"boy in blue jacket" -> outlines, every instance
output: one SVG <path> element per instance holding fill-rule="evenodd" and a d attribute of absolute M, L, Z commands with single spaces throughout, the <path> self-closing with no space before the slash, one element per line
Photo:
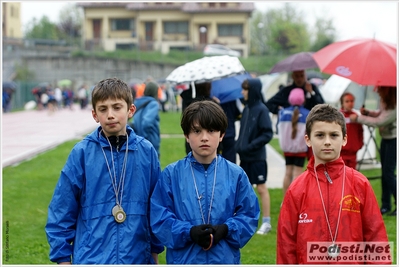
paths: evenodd
<path fill-rule="evenodd" d="M 227 126 L 227 118 L 222 108 L 215 102 L 208 100 L 202 100 L 190 104 L 184 111 L 182 115 L 181 124 L 185 137 L 192 150 L 186 157 L 167 166 L 162 173 L 162 177 L 156 185 L 151 201 L 151 226 L 154 233 L 161 242 L 167 247 L 166 260 L 168 264 L 240 264 L 240 250 L 250 239 L 256 231 L 260 211 L 256 195 L 245 173 L 242 168 L 217 154 L 217 148 L 224 136 Z"/>
<path fill-rule="evenodd" d="M 128 118 L 132 117 L 136 109 L 132 102 L 132 94 L 127 84 L 116 78 L 110 78 L 100 81 L 94 88 L 92 94 L 92 115 L 95 121 L 101 123 L 99 127 L 74 146 L 61 173 L 48 209 L 48 218 L 45 229 L 50 247 L 50 260 L 59 264 L 149 264 L 158 263 L 158 254 L 162 252 L 164 248 L 150 231 L 149 212 L 150 199 L 155 185 L 161 174 L 157 153 L 149 141 L 135 134 L 131 127 L 127 125 Z"/>

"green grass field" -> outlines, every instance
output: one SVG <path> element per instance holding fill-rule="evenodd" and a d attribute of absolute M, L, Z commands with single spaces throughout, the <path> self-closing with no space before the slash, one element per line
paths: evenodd
<path fill-rule="evenodd" d="M 47 217 L 47 208 L 51 198 L 61 170 L 73 145 L 80 140 L 72 140 L 19 165 L 4 168 L 2 176 L 3 180 L 3 197 L 2 264 L 51 264 L 48 258 L 49 248 L 44 230 Z M 270 189 L 272 230 L 268 235 L 263 236 L 255 235 L 242 250 L 242 264 L 275 264 L 276 252 L 276 236 L 277 222 L 282 195 L 282 189 Z M 177 137 L 161 139 L 161 165 L 162 169 L 168 164 L 184 157 L 185 153 L 184 146 L 184 140 L 180 126 L 180 113 L 160 113 L 161 119 L 161 134 L 176 134 Z M 394 242 L 394 256 L 396 252 L 396 217 L 383 216 L 390 241 Z M 379 201 L 381 193 L 379 179 L 372 179 L 371 183 Z M 380 170 L 371 170 L 363 173 L 367 176 L 378 174 Z M 160 256 L 160 264 L 166 264 L 164 252 Z M 278 150 L 278 140 L 274 140 L 270 143 Z M 396 256 L 393 262 L 396 263 Z"/>

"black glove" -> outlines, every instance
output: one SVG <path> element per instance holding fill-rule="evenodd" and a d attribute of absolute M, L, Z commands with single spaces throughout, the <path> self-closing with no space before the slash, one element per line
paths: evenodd
<path fill-rule="evenodd" d="M 209 224 L 201 224 L 203 225 L 193 226 L 190 230 L 190 236 L 194 243 L 195 243 L 204 248 L 208 248 L 210 246 L 211 242 L 211 236 L 209 235 L 213 234 L 214 230 L 213 230 L 211 225 Z"/>
<path fill-rule="evenodd" d="M 223 239 L 227 236 L 228 232 L 228 226 L 225 224 L 222 224 L 218 225 L 212 225 L 213 231 L 213 236 L 214 240 L 213 241 L 213 245 L 215 245 L 217 244 Z"/>

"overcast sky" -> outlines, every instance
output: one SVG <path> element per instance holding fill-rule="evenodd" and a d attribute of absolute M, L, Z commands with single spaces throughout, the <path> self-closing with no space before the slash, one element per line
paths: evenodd
<path fill-rule="evenodd" d="M 364 1 L 360 2 L 352 1 L 307 1 L 290 1 L 300 11 L 305 15 L 305 19 L 309 26 L 313 26 L 316 18 L 317 17 L 332 18 L 337 34 L 337 41 L 360 37 L 367 38 L 375 38 L 379 40 L 396 44 L 398 43 L 398 2 L 389 1 Z M 63 1 L 26 1 L 21 3 L 21 11 L 23 27 L 35 16 L 38 20 L 44 15 L 48 16 L 52 22 L 58 22 L 58 16 L 62 7 L 73 2 Z M 269 8 L 281 8 L 284 4 L 284 2 L 259 1 L 255 3 L 255 7 L 261 11 L 265 11 Z"/>

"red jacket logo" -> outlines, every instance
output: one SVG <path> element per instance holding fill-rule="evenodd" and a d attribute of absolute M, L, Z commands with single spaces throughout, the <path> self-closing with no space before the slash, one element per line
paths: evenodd
<path fill-rule="evenodd" d="M 301 213 L 299 216 L 299 218 L 298 223 L 300 224 L 305 223 L 309 223 L 313 222 L 312 219 L 307 219 L 308 216 L 307 213 Z"/>
<path fill-rule="evenodd" d="M 347 195 L 341 200 L 342 202 L 342 210 L 345 211 L 355 212 L 359 213 L 360 211 L 360 200 L 355 196 L 351 195 Z"/>

